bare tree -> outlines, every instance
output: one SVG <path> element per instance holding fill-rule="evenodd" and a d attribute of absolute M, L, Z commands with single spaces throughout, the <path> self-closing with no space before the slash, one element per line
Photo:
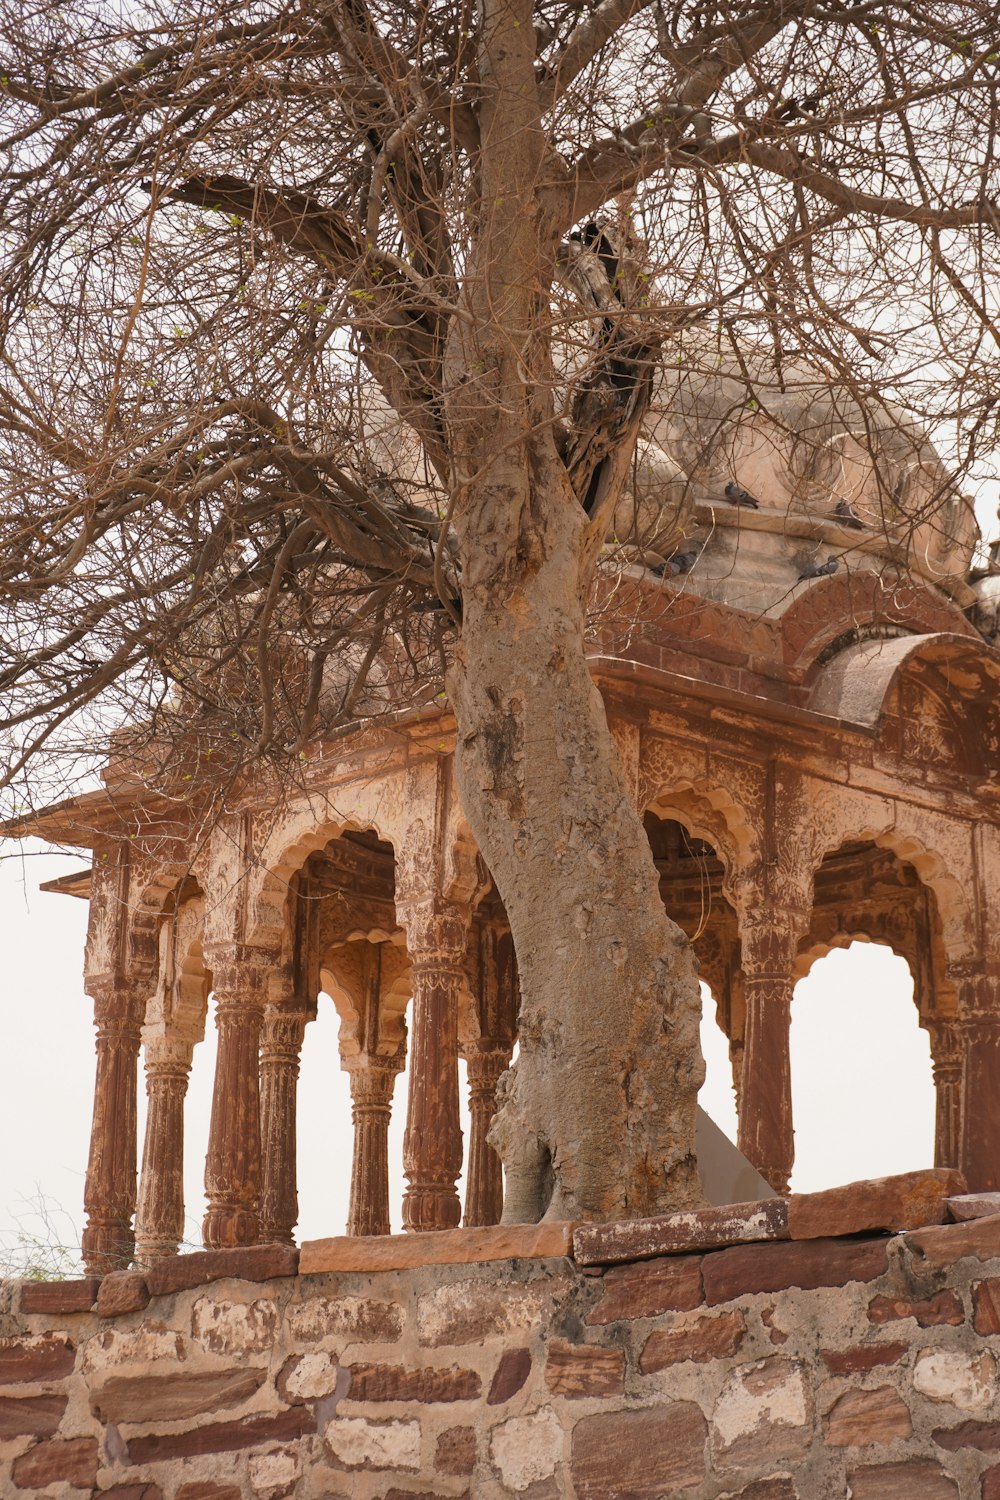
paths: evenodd
<path fill-rule="evenodd" d="M 653 863 L 584 657 L 594 576 L 635 557 L 668 573 L 682 537 L 673 506 L 678 468 L 654 437 L 663 382 L 728 381 L 728 402 L 757 404 L 804 375 L 848 396 L 860 424 L 882 432 L 888 396 L 897 428 L 946 434 L 952 469 L 914 524 L 928 524 L 957 472 L 995 441 L 998 7 L 986 0 L 893 4 L 872 0 L 766 0 L 742 5 L 633 0 L 351 0 L 45 5 L 6 0 L 0 201 L 4 320 L 0 367 L 6 783 L 22 798 L 71 752 L 93 756 L 117 721 L 152 779 L 194 775 L 205 799 L 261 758 L 290 776 L 306 745 L 337 727 L 446 688 L 458 722 L 456 760 L 468 819 L 510 915 L 523 988 L 522 1052 L 495 1129 L 509 1175 L 508 1217 L 633 1214 L 696 1200 L 692 1121 L 700 1076 L 697 987 L 684 939 L 662 910 Z"/>

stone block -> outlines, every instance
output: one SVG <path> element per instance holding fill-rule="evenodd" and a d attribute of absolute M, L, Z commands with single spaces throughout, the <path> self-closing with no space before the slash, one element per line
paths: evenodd
<path fill-rule="evenodd" d="M 395 1401 L 429 1403 L 446 1403 L 476 1399 L 481 1394 L 481 1379 L 475 1371 L 458 1368 L 415 1368 L 398 1365 L 359 1363 L 351 1366 L 351 1379 L 348 1394 L 350 1400 L 358 1402 L 378 1402 Z"/>
<path fill-rule="evenodd" d="M 798 1492 L 791 1476 L 784 1475 L 771 1477 L 755 1481 L 738 1491 L 730 1491 L 718 1497 L 718 1500 L 798 1500 Z"/>
<path fill-rule="evenodd" d="M 257 1500 L 283 1500 L 293 1492 L 300 1476 L 300 1466 L 298 1454 L 292 1449 L 285 1448 L 253 1456 L 248 1461 L 250 1488 Z"/>
<path fill-rule="evenodd" d="M 63 1441 L 41 1442 L 13 1460 L 11 1474 L 15 1487 L 36 1491 L 56 1482 L 78 1489 L 91 1489 L 96 1483 L 98 1460 L 98 1444 L 95 1438 L 77 1438 Z"/>
<path fill-rule="evenodd" d="M 349 1384 L 349 1371 L 339 1365 L 336 1354 L 325 1351 L 311 1351 L 306 1353 L 292 1356 L 283 1364 L 276 1381 L 277 1390 L 284 1401 L 292 1405 L 324 1398 L 336 1392 L 340 1381 L 342 1393 L 347 1391 Z"/>
<path fill-rule="evenodd" d="M 159 1485 L 154 1482 L 140 1482 L 116 1484 L 105 1490 L 101 1490 L 95 1495 L 94 1500 L 164 1500 L 163 1493 Z"/>
<path fill-rule="evenodd" d="M 981 1480 L 981 1500 L 1000 1500 L 1000 1466 L 994 1466 L 983 1473 Z"/>
<path fill-rule="evenodd" d="M 175 1364 L 187 1358 L 187 1347 L 183 1336 L 166 1328 L 163 1322 L 151 1319 L 144 1320 L 136 1327 L 124 1330 L 105 1327 L 82 1345 L 81 1371 L 87 1375 L 112 1366 L 165 1362 Z"/>
<path fill-rule="evenodd" d="M 0 1439 L 30 1436 L 41 1438 L 50 1438 L 58 1427 L 68 1403 L 66 1395 L 47 1394 L 24 1397 L 0 1397 Z"/>
<path fill-rule="evenodd" d="M 932 1400 L 950 1404 L 965 1412 L 985 1412 L 992 1404 L 996 1390 L 997 1365 L 992 1353 L 984 1352 L 974 1355 L 958 1349 L 940 1348 L 926 1348 L 917 1355 L 913 1372 L 913 1385 L 918 1392 Z"/>
<path fill-rule="evenodd" d="M 302 1275 L 330 1272 L 372 1272 L 444 1264 L 472 1264 L 512 1258 L 551 1258 L 569 1256 L 572 1247 L 573 1227 L 572 1222 L 552 1222 L 529 1225 L 511 1225 L 382 1236 L 343 1236 L 305 1242 L 301 1249 L 299 1268 Z"/>
<path fill-rule="evenodd" d="M 871 1281 L 886 1273 L 888 1264 L 886 1239 L 846 1240 L 831 1239 L 742 1246 L 704 1256 L 702 1272 L 706 1303 L 713 1305 L 748 1295 L 780 1291 L 794 1287 L 806 1290 L 842 1286 L 854 1281 Z"/>
<path fill-rule="evenodd" d="M 47 1282 L 26 1281 L 21 1284 L 20 1295 L 20 1311 L 24 1314 L 58 1315 L 90 1312 L 96 1302 L 101 1278 L 83 1278 L 71 1280 Z"/>
<path fill-rule="evenodd" d="M 468 1489 L 457 1496 L 452 1492 L 446 1493 L 423 1490 L 406 1490 L 394 1487 L 385 1492 L 384 1500 L 471 1500 Z"/>
<path fill-rule="evenodd" d="M 375 1422 L 358 1417 L 339 1417 L 326 1428 L 324 1443 L 329 1460 L 340 1467 L 350 1469 L 408 1469 L 416 1472 L 420 1466 L 420 1446 L 421 1432 L 419 1422 L 402 1420 Z"/>
<path fill-rule="evenodd" d="M 698 1308 L 703 1300 L 702 1275 L 702 1258 L 698 1256 L 657 1259 L 616 1268 L 606 1273 L 603 1278 L 603 1292 L 600 1300 L 587 1316 L 587 1324 L 598 1325 L 620 1320 L 656 1316 L 669 1311 L 689 1311 Z"/>
<path fill-rule="evenodd" d="M 936 1269 L 945 1268 L 966 1257 L 983 1259 L 1000 1258 L 1000 1214 L 987 1217 L 915 1231 L 905 1235 L 905 1247 L 926 1266 Z"/>
<path fill-rule="evenodd" d="M 935 1429 L 932 1433 L 933 1441 L 940 1447 L 948 1451 L 960 1452 L 967 1448 L 989 1453 L 1000 1452 L 1000 1423 L 983 1422 L 969 1420 L 955 1427 Z"/>
<path fill-rule="evenodd" d="M 821 1350 L 821 1356 L 829 1372 L 837 1376 L 865 1373 L 875 1369 L 896 1363 L 908 1352 L 910 1345 L 900 1342 L 854 1346 L 843 1350 Z"/>
<path fill-rule="evenodd" d="M 75 1361 L 75 1348 L 73 1342 L 64 1335 L 48 1334 L 37 1337 L 2 1339 L 0 1343 L 0 1385 L 63 1379 L 72 1372 Z"/>
<path fill-rule="evenodd" d="M 955 1222 L 1000 1215 L 1000 1192 L 984 1192 L 959 1195 L 948 1199 L 948 1208 L 950 1216 Z"/>
<path fill-rule="evenodd" d="M 435 1470 L 440 1473 L 449 1475 L 468 1476 L 474 1471 L 477 1457 L 477 1441 L 475 1428 L 471 1426 L 461 1426 L 447 1429 L 438 1436 L 435 1451 Z"/>
<path fill-rule="evenodd" d="M 545 1369 L 545 1383 L 552 1394 L 574 1398 L 620 1395 L 624 1393 L 625 1371 L 625 1358 L 623 1349 L 606 1349 L 598 1346 L 576 1345 L 560 1339 L 552 1339 L 548 1345 Z"/>
<path fill-rule="evenodd" d="M 715 1404 L 712 1422 L 712 1451 L 716 1469 L 728 1470 L 772 1464 L 777 1460 L 803 1458 L 813 1443 L 813 1423 L 809 1389 L 804 1367 L 797 1362 L 778 1355 L 754 1364 L 738 1368 L 729 1376 Z"/>
<path fill-rule="evenodd" d="M 964 1322 L 965 1314 L 962 1302 L 954 1291 L 946 1290 L 928 1299 L 917 1300 L 879 1296 L 870 1301 L 868 1309 L 869 1320 L 878 1326 L 912 1317 L 920 1327 L 945 1326 L 958 1326 Z"/>
<path fill-rule="evenodd" d="M 487 1399 L 487 1405 L 502 1405 L 522 1388 L 530 1373 L 532 1361 L 530 1350 L 526 1348 L 518 1348 L 505 1351 L 498 1364 L 492 1381 Z"/>
<path fill-rule="evenodd" d="M 481 1344 L 484 1340 L 526 1333 L 536 1327 L 542 1315 L 548 1291 L 542 1284 L 504 1286 L 502 1294 L 494 1282 L 482 1280 L 465 1280 L 444 1284 L 419 1297 L 417 1307 L 417 1327 L 420 1343 L 432 1347 L 470 1343 Z"/>
<path fill-rule="evenodd" d="M 820 1192 L 792 1196 L 788 1201 L 788 1230 L 792 1239 L 809 1239 L 840 1236 L 876 1230 L 903 1230 L 944 1223 L 948 1217 L 947 1198 L 965 1188 L 965 1181 L 960 1173 L 946 1169 L 929 1169 L 883 1178 L 856 1182 Z"/>
<path fill-rule="evenodd" d="M 528 1416 L 510 1418 L 492 1431 L 490 1443 L 491 1456 L 505 1486 L 519 1492 L 528 1490 L 533 1485 L 551 1477 L 564 1456 L 565 1436 L 561 1423 L 552 1408 L 546 1406 Z"/>
<path fill-rule="evenodd" d="M 208 1352 L 227 1357 L 236 1357 L 267 1352 L 274 1346 L 280 1317 L 277 1303 L 269 1297 L 248 1303 L 235 1303 L 208 1296 L 198 1298 L 192 1310 L 192 1335 Z"/>
<path fill-rule="evenodd" d="M 144 1309 L 149 1303 L 150 1295 L 145 1275 L 136 1271 L 118 1271 L 103 1277 L 97 1296 L 97 1311 L 100 1316 L 108 1319 Z"/>
<path fill-rule="evenodd" d="M 844 1393 L 837 1401 L 827 1416 L 825 1424 L 826 1442 L 832 1446 L 866 1446 L 870 1444 L 886 1444 L 912 1436 L 912 1421 L 908 1407 L 894 1388 L 886 1386 L 868 1390 L 855 1388 Z"/>
<path fill-rule="evenodd" d="M 145 1274 L 151 1297 L 169 1295 L 222 1279 L 240 1279 L 256 1283 L 297 1274 L 300 1253 L 292 1246 L 272 1244 L 200 1252 L 169 1257 L 155 1263 Z"/>
<path fill-rule="evenodd" d="M 959 1488 L 937 1463 L 920 1459 L 879 1465 L 867 1465 L 848 1472 L 848 1482 L 852 1500 L 959 1500 Z"/>
<path fill-rule="evenodd" d="M 128 1463 L 140 1465 L 214 1453 L 238 1451 L 259 1446 L 272 1441 L 282 1442 L 296 1439 L 316 1431 L 316 1420 L 308 1407 L 298 1406 L 272 1416 L 267 1415 L 205 1425 L 182 1433 L 152 1434 L 130 1437 L 126 1445 Z"/>
<path fill-rule="evenodd" d="M 691 1322 L 668 1329 L 657 1329 L 648 1338 L 642 1350 L 639 1363 L 642 1374 L 652 1374 L 684 1361 L 703 1362 L 732 1356 L 737 1352 L 746 1334 L 746 1322 L 740 1312 L 697 1317 Z"/>
<path fill-rule="evenodd" d="M 638 1260 L 747 1242 L 787 1238 L 787 1211 L 785 1199 L 773 1198 L 752 1203 L 729 1205 L 628 1221 L 579 1225 L 573 1234 L 573 1255 L 578 1265 L 596 1265 Z"/>
<path fill-rule="evenodd" d="M 308 1342 L 337 1337 L 352 1342 L 374 1343 L 399 1341 L 403 1329 L 403 1311 L 397 1304 L 355 1296 L 344 1296 L 337 1298 L 311 1297 L 288 1307 L 286 1317 L 290 1337 L 296 1341 Z"/>
<path fill-rule="evenodd" d="M 194 1481 L 181 1486 L 176 1495 L 174 1500 L 242 1500 L 242 1494 L 239 1486 L 211 1481 Z"/>
<path fill-rule="evenodd" d="M 606 1500 L 615 1495 L 631 1500 L 660 1500 L 663 1496 L 701 1484 L 707 1476 L 706 1448 L 707 1424 L 704 1415 L 694 1402 L 681 1401 L 636 1411 L 604 1412 L 588 1415 L 576 1423 L 572 1433 L 571 1472 L 577 1500 Z"/>
<path fill-rule="evenodd" d="M 94 1384 L 90 1394 L 92 1412 L 103 1422 L 116 1424 L 182 1420 L 215 1410 L 240 1404 L 256 1393 L 266 1378 L 266 1370 L 255 1368 L 193 1372 L 186 1370 L 171 1370 L 151 1375 L 113 1374 Z"/>
<path fill-rule="evenodd" d="M 1000 1334 L 1000 1278 L 990 1278 L 973 1284 L 974 1329 L 982 1335 Z"/>

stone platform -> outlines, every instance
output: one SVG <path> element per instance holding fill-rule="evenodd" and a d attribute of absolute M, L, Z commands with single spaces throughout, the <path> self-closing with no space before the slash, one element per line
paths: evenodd
<path fill-rule="evenodd" d="M 546 1225 L 386 1238 L 376 1241 L 336 1240 L 189 1255 L 93 1281 L 4 1284 L 0 1300 L 0 1496 L 108 1496 L 115 1500 L 321 1500 L 340 1495 L 362 1500 L 729 1500 L 1000 1500 L 1000 1198 L 965 1196 L 953 1173 L 921 1173 L 819 1194 L 622 1225 Z"/>

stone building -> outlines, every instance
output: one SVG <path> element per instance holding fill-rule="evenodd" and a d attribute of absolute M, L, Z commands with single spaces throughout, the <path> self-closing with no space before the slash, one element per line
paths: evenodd
<path fill-rule="evenodd" d="M 0 1497 L 87 1491 L 124 1500 L 523 1498 L 527 1500 L 717 1500 L 997 1500 L 1000 1495 L 1000 961 L 1000 655 L 973 625 L 972 514 L 923 453 L 884 434 L 875 462 L 849 425 L 801 394 L 728 418 L 723 379 L 690 403 L 678 387 L 642 453 L 632 518 L 617 519 L 630 565 L 598 581 L 591 662 L 659 873 L 665 907 L 689 933 L 730 1047 L 743 1151 L 777 1195 L 754 1204 L 626 1225 L 499 1227 L 503 1174 L 487 1139 L 496 1085 L 518 1039 L 518 971 L 503 906 L 468 831 L 452 778 L 452 721 L 441 699 L 313 745 L 295 789 L 245 784 L 206 834 L 196 779 L 153 794 L 125 755 L 109 763 L 102 788 L 6 827 L 92 851 L 91 867 L 48 888 L 90 900 L 85 982 L 96 1012 L 97 1064 L 82 1281 L 6 1288 L 0 1297 Z M 911 966 L 920 1023 L 929 1033 L 937 1094 L 936 1172 L 787 1200 L 794 1151 L 788 1042 L 792 988 L 821 954 L 860 937 L 888 945 Z M 295 1249 L 296 1073 L 321 991 L 335 1003 L 353 1101 L 354 1152 L 348 1235 Z M 218 1035 L 203 1254 L 180 1255 L 185 1092 L 213 991 Z M 409 1069 L 404 1236 L 389 1236 L 387 1136 L 395 1079 Z M 471 1123 L 464 1222 L 460 1222 L 459 1056 L 468 1063 Z M 145 1142 L 136 1141 L 139 1058 L 148 1096 Z M 648 497 L 665 473 L 669 504 Z"/>
<path fill-rule="evenodd" d="M 936 1165 L 961 1168 L 974 1188 L 1000 1187 L 1000 917 L 997 874 L 1000 869 L 1000 656 L 969 621 L 977 599 L 968 581 L 976 530 L 969 502 L 951 491 L 927 444 L 890 425 L 862 444 L 843 400 L 806 387 L 732 416 L 739 387 L 724 377 L 665 386 L 638 468 L 633 517 L 616 518 L 633 564 L 598 582 L 591 661 L 659 872 L 666 910 L 689 932 L 730 1046 L 743 1152 L 777 1192 L 786 1190 L 794 1156 L 787 1031 L 793 987 L 822 953 L 860 937 L 887 944 L 910 964 L 920 1022 L 929 1032 L 937 1093 Z M 452 719 L 440 699 L 313 746 L 296 790 L 246 785 L 206 836 L 194 777 L 173 796 L 150 793 L 128 759 L 109 764 L 104 789 L 46 810 L 6 829 L 92 850 L 91 870 L 51 885 L 91 901 L 85 973 L 97 1025 L 97 1074 L 84 1251 L 91 1271 L 173 1255 L 181 1235 L 184 1098 L 193 1049 L 203 1036 L 209 990 L 215 991 L 219 1057 L 206 1170 L 208 1247 L 292 1241 L 295 1220 L 295 1093 L 300 1046 L 323 990 L 339 1011 L 341 1064 L 350 1074 L 355 1133 L 349 1232 L 388 1232 L 387 1132 L 396 1075 L 409 1068 L 404 1221 L 408 1230 L 453 1228 L 463 1215 L 455 1184 L 462 1165 L 457 1062 L 468 1061 L 471 1125 L 464 1223 L 496 1223 L 503 1193 L 499 1162 L 486 1140 L 495 1088 L 517 1042 L 517 968 L 503 907 L 468 832 L 452 779 Z M 141 1053 L 149 1102 L 145 1142 L 136 1150 L 136 1079 Z"/>

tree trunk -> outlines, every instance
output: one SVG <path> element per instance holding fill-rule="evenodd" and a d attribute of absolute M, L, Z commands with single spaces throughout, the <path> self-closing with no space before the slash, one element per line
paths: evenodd
<path fill-rule="evenodd" d="M 540 559 L 502 601 L 485 589 L 466 590 L 462 634 L 449 686 L 458 719 L 457 765 L 464 807 L 507 910 L 516 949 L 522 993 L 519 1060 L 500 1085 L 500 1106 L 490 1137 L 506 1167 L 505 1223 L 543 1218 L 600 1220 L 681 1209 L 702 1201 L 694 1153 L 696 1095 L 704 1075 L 699 1043 L 700 997 L 688 940 L 664 913 L 653 859 L 638 810 L 630 802 L 602 702 L 585 660 L 577 546 L 583 511 L 554 505 L 549 491 Z"/>

